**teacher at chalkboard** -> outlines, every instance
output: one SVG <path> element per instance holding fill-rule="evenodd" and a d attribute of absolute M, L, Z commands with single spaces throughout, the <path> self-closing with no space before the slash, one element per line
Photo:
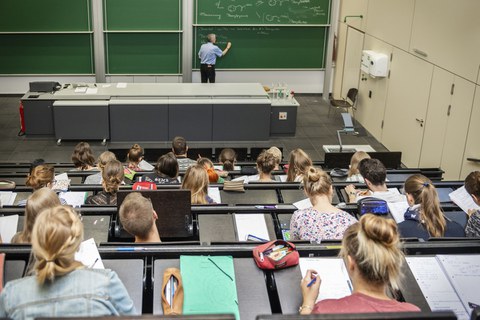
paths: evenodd
<path fill-rule="evenodd" d="M 219 47 L 215 45 L 216 41 L 216 34 L 209 34 L 207 37 L 208 42 L 202 45 L 199 51 L 198 55 L 201 61 L 200 72 L 201 70 L 201 82 L 204 83 L 210 82 L 211 83 L 215 83 L 215 68 L 216 58 L 224 56 L 228 51 L 231 47 L 231 42 L 227 42 L 227 47 L 222 51 Z"/>

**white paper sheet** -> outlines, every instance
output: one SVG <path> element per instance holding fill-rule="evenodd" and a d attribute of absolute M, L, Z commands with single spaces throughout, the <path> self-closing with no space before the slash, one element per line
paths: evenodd
<path fill-rule="evenodd" d="M 409 207 L 409 205 L 407 201 L 403 201 L 401 202 L 387 202 L 387 203 L 389 210 L 397 224 L 402 222 L 406 219 L 404 219 L 404 215 L 407 210 Z"/>
<path fill-rule="evenodd" d="M 437 255 L 437 259 L 439 260 L 451 283 L 456 292 L 468 313 L 470 314 L 473 310 L 468 303 L 480 304 L 480 295 L 479 291 L 480 285 L 480 255 Z"/>
<path fill-rule="evenodd" d="M 469 209 L 473 209 L 480 210 L 480 206 L 479 206 L 475 203 L 470 195 L 469 195 L 464 186 L 461 186 L 463 187 L 457 189 L 449 194 L 451 200 L 458 206 L 467 214 Z"/>
<path fill-rule="evenodd" d="M 67 204 L 72 206 L 75 207 L 79 207 L 85 203 L 87 192 L 62 192 L 59 194 L 59 198 L 64 199 Z"/>
<path fill-rule="evenodd" d="M 154 168 L 154 166 L 147 162 L 148 161 L 142 160 L 138 165 L 138 167 L 145 171 L 152 171 Z"/>
<path fill-rule="evenodd" d="M 75 253 L 75 259 L 85 265 L 86 267 L 96 269 L 105 269 L 97 248 L 96 244 L 93 238 L 83 241 L 80 246 L 79 251 Z"/>
<path fill-rule="evenodd" d="M 18 194 L 11 191 L 1 191 L 0 194 L 0 205 L 2 206 L 13 205 L 15 201 L 17 195 Z"/>
<path fill-rule="evenodd" d="M 313 207 L 313 206 L 309 198 L 306 198 L 306 199 L 299 201 L 298 201 L 292 204 L 296 207 L 296 208 L 300 210 Z"/>
<path fill-rule="evenodd" d="M 264 214 L 234 214 L 235 224 L 237 233 L 238 241 L 246 241 L 249 234 L 261 239 L 269 241 L 270 239 L 267 228 L 265 220 Z"/>
<path fill-rule="evenodd" d="M 74 92 L 77 93 L 85 93 L 87 91 L 87 87 L 78 87 L 76 88 L 75 88 Z"/>
<path fill-rule="evenodd" d="M 287 180 L 287 175 L 278 175 L 279 178 L 281 182 L 286 182 Z"/>
<path fill-rule="evenodd" d="M 307 270 L 310 269 L 317 271 L 320 276 L 321 280 L 320 292 L 316 302 L 326 299 L 337 299 L 351 295 L 352 291 L 351 283 L 342 258 L 300 258 L 300 262 L 299 262 L 302 275 L 302 278 L 305 277 Z"/>
<path fill-rule="evenodd" d="M 98 90 L 98 88 L 88 88 L 85 93 L 88 94 L 97 94 Z"/>
<path fill-rule="evenodd" d="M 214 169 L 217 170 L 223 170 L 223 165 L 214 165 Z M 236 171 L 240 171 L 241 169 L 241 167 L 239 166 L 234 166 L 234 170 Z"/>
<path fill-rule="evenodd" d="M 55 182 L 52 187 L 52 190 L 57 191 L 67 191 L 69 187 L 71 179 L 69 179 L 67 173 L 63 173 L 56 176 L 55 177 Z"/>
<path fill-rule="evenodd" d="M 127 83 L 117 83 L 116 87 L 119 88 L 126 88 L 127 87 Z"/>
<path fill-rule="evenodd" d="M 0 217 L 0 232 L 3 243 L 10 243 L 12 238 L 16 234 L 18 225 L 19 215 L 10 215 L 6 216 Z"/>
<path fill-rule="evenodd" d="M 218 187 L 208 187 L 208 195 L 213 199 L 215 203 L 221 203 L 221 200 L 220 191 Z"/>
<path fill-rule="evenodd" d="M 467 320 L 469 317 L 460 299 L 442 269 L 436 257 L 406 257 L 407 262 L 424 296 L 432 311 L 451 310 L 456 314 L 459 320 Z"/>

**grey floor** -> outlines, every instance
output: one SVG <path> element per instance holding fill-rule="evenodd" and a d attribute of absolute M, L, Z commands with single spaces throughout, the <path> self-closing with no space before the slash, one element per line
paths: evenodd
<path fill-rule="evenodd" d="M 309 154 L 313 160 L 323 160 L 324 156 L 323 145 L 338 145 L 336 130 L 341 129 L 343 122 L 339 112 L 334 112 L 328 117 L 329 105 L 318 95 L 299 95 L 295 97 L 300 104 L 297 117 L 297 131 L 295 137 L 275 137 L 268 141 L 258 142 L 237 142 L 233 143 L 209 142 L 192 142 L 188 144 L 192 147 L 261 147 L 274 145 L 284 148 L 284 157 L 288 159 L 288 152 L 295 148 L 301 148 Z M 0 162 L 29 162 L 37 158 L 42 158 L 49 162 L 70 162 L 72 150 L 78 141 L 63 141 L 61 146 L 57 146 L 55 137 L 38 137 L 18 136 L 19 128 L 19 117 L 18 113 L 20 97 L 2 96 L 0 100 Z M 341 136 L 344 144 L 368 144 L 378 151 L 386 151 L 386 148 L 357 124 L 358 135 Z M 111 147 L 130 147 L 132 144 L 108 143 L 104 146 L 97 140 L 90 143 L 96 155 Z M 165 148 L 170 146 L 170 142 L 148 143 L 139 143 L 146 148 Z"/>

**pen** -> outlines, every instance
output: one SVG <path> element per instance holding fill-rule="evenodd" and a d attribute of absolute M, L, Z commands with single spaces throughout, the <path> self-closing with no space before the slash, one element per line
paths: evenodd
<path fill-rule="evenodd" d="M 275 205 L 255 205 L 255 208 L 260 209 L 275 209 L 278 207 Z"/>
<path fill-rule="evenodd" d="M 252 239 L 252 237 L 254 241 L 255 240 L 263 242 L 267 242 L 268 240 L 261 238 L 251 234 L 248 234 L 246 238 L 247 241 Z"/>
<path fill-rule="evenodd" d="M 143 247 L 121 247 L 116 249 L 117 251 L 126 252 L 139 251 L 143 251 L 147 249 Z"/>
<path fill-rule="evenodd" d="M 96 259 L 93 263 L 89 268 L 93 268 L 96 263 L 98 262 L 99 258 L 96 258 Z"/>
<path fill-rule="evenodd" d="M 314 274 L 314 278 L 307 284 L 307 288 L 308 287 L 312 286 L 315 282 L 318 275 L 316 274 Z"/>

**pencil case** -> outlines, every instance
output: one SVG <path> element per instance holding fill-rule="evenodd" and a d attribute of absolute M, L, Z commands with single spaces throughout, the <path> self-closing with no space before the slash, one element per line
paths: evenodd
<path fill-rule="evenodd" d="M 164 315 L 178 315 L 182 314 L 183 309 L 184 295 L 183 285 L 180 270 L 176 268 L 168 268 L 164 271 L 163 278 L 163 282 L 161 290 L 162 306 L 163 311 Z M 170 299 L 166 297 L 166 289 L 168 284 L 172 278 L 175 280 L 175 287 L 172 292 Z"/>
<path fill-rule="evenodd" d="M 272 270 L 281 269 L 297 265 L 299 262 L 299 254 L 296 249 L 294 244 L 286 241 L 280 240 L 274 240 L 258 246 L 253 249 L 253 255 L 255 262 L 259 268 L 266 270 Z"/>

